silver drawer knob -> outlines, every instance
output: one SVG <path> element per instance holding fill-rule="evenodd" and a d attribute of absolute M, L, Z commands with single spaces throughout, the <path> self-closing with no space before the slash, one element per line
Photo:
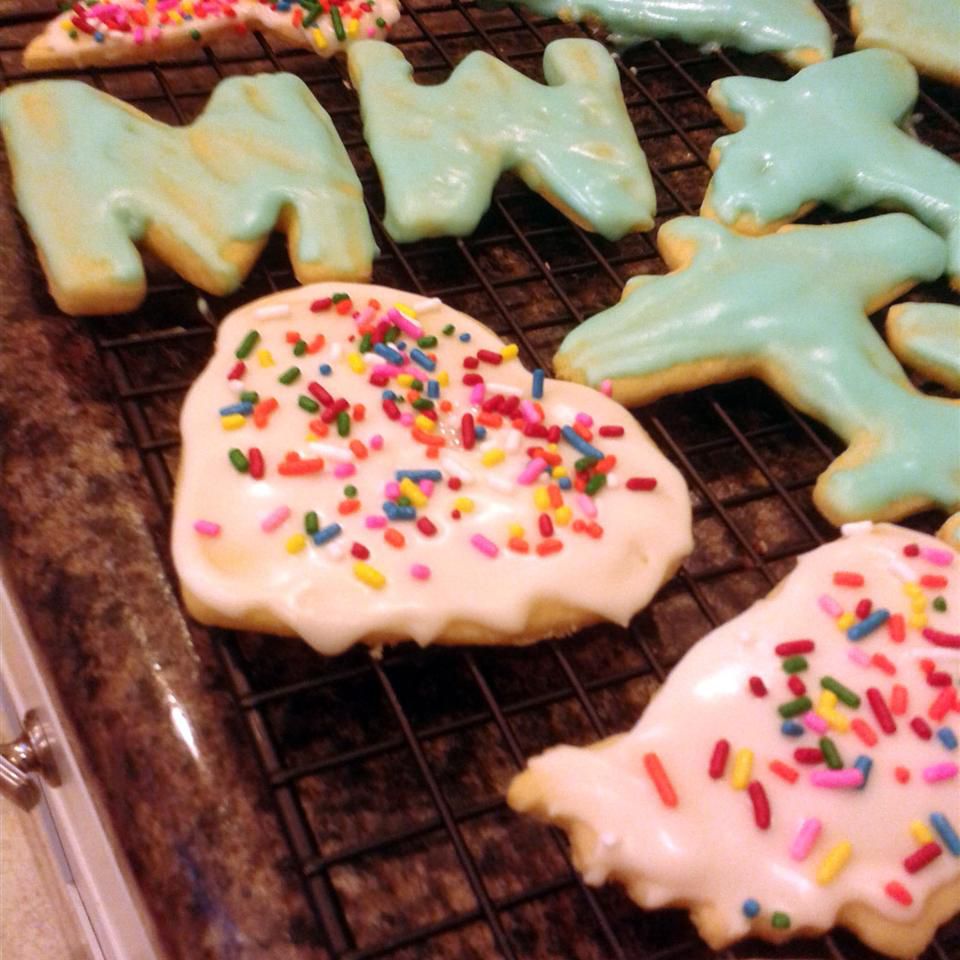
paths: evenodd
<path fill-rule="evenodd" d="M 61 781 L 54 757 L 52 745 L 37 710 L 31 709 L 25 713 L 22 723 L 22 731 L 16 739 L 0 744 L 0 792 L 26 810 L 30 810 L 40 800 L 40 791 L 36 779 L 30 775 L 37 773 L 51 786 L 59 786 Z"/>

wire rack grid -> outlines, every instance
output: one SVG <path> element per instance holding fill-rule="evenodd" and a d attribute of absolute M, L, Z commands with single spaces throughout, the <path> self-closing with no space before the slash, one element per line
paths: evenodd
<path fill-rule="evenodd" d="M 560 833 L 510 814 L 502 791 L 528 755 L 559 741 L 587 743 L 631 725 L 672 666 L 698 638 L 760 597 L 790 569 L 793 557 L 834 535 L 810 503 L 811 485 L 838 450 L 832 437 L 788 408 L 763 386 L 749 381 L 660 401 L 636 415 L 687 478 L 694 502 L 696 552 L 629 628 L 597 627 L 566 640 L 517 651 L 395 649 L 378 659 L 362 651 L 326 660 L 294 642 L 248 634 L 210 633 L 274 800 L 317 929 L 304 934 L 339 958 L 620 958 L 713 957 L 680 911 L 640 912 L 616 888 L 589 889 L 575 873 Z M 383 202 L 344 67 L 253 35 L 160 63 L 82 71 L 75 75 L 167 122 L 185 124 L 198 114 L 218 80 L 239 73 L 285 70 L 301 75 L 333 118 L 361 177 L 382 256 L 376 261 L 373 281 L 443 298 L 519 344 L 524 362 L 545 367 L 566 331 L 615 300 L 629 275 L 664 271 L 649 234 L 611 244 L 585 233 L 508 176 L 499 185 L 490 211 L 473 237 L 397 247 L 381 229 Z M 294 283 L 281 243 L 273 241 L 241 293 L 197 310 L 197 292 L 154 262 L 148 303 L 134 315 L 86 324 L 157 503 L 168 517 L 178 454 L 177 416 L 184 393 L 210 354 L 217 320 L 237 304 Z M 782 78 L 786 72 L 772 60 L 649 42 L 618 58 L 625 98 L 656 182 L 659 224 L 676 215 L 696 213 L 709 175 L 705 157 L 722 126 L 706 103 L 705 90 L 715 77 L 744 72 Z M 489 9 L 456 0 L 408 0 L 392 38 L 413 63 L 419 82 L 439 82 L 472 49 L 484 49 L 539 80 L 543 47 L 554 38 L 588 32 L 507 7 Z M 28 78 L 20 65 L 21 48 L 51 14 L 50 0 L 16 0 L 0 16 L 0 87 Z M 960 107 L 956 95 L 930 85 L 921 96 L 917 133 L 947 154 L 960 157 Z M 723 955 L 866 959 L 876 956 L 840 930 L 826 937 L 780 948 L 743 944 Z M 960 922 L 940 932 L 924 960 L 960 956 Z M 838 53 L 851 47 L 844 2 L 821 3 L 838 36 Z M 936 516 L 913 519 L 918 528 L 932 529 Z M 943 285 L 924 292 L 932 299 L 946 295 Z M 159 529 L 158 546 L 166 556 L 166 530 Z"/>

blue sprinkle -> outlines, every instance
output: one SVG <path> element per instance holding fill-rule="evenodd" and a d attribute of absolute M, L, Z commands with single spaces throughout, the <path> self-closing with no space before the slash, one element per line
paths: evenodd
<path fill-rule="evenodd" d="M 930 815 L 930 822 L 949 851 L 956 857 L 960 857 L 960 837 L 948 819 L 943 813 L 935 812 Z"/>
<path fill-rule="evenodd" d="M 935 733 L 947 750 L 956 750 L 958 745 L 958 740 L 956 735 L 952 729 L 946 726 L 938 729 Z"/>
<path fill-rule="evenodd" d="M 847 631 L 848 638 L 852 641 L 859 641 L 871 633 L 885 623 L 889 618 L 890 614 L 888 610 L 880 608 L 874 611 L 868 616 L 859 622 L 850 627 Z"/>
<path fill-rule="evenodd" d="M 390 389 L 386 389 L 382 392 L 381 396 L 383 400 L 396 400 L 397 396 L 394 391 Z"/>
<path fill-rule="evenodd" d="M 569 477 L 563 477 L 558 480 L 558 486 L 563 490 L 568 490 L 572 488 L 572 482 Z"/>
<path fill-rule="evenodd" d="M 93 38 L 96 42 L 101 43 L 104 41 L 104 34 L 100 31 L 94 31 Z"/>
<path fill-rule="evenodd" d="M 545 372 L 540 368 L 533 370 L 532 397 L 538 400 L 543 398 Z"/>
<path fill-rule="evenodd" d="M 422 480 L 429 480 L 435 482 L 440 482 L 442 478 L 442 474 L 440 470 L 430 469 L 402 469 L 395 472 L 395 477 L 398 482 L 405 478 L 407 478 L 415 482 L 419 482 Z"/>
<path fill-rule="evenodd" d="M 863 775 L 863 783 L 857 789 L 862 790 L 865 788 L 872 768 L 873 762 L 871 758 L 865 755 L 859 755 L 853 763 L 853 767 L 861 771 Z"/>
<path fill-rule="evenodd" d="M 317 546 L 321 546 L 331 541 L 340 535 L 342 531 L 342 526 L 338 523 L 332 523 L 320 529 L 313 535 L 313 541 Z"/>
<path fill-rule="evenodd" d="M 395 341 L 395 347 L 399 350 L 405 350 L 407 346 L 406 342 L 402 340 L 397 340 L 399 341 Z"/>
<path fill-rule="evenodd" d="M 440 395 L 440 386 L 438 381 L 430 379 L 427 384 L 427 396 L 431 399 L 437 399 Z"/>
<path fill-rule="evenodd" d="M 475 436 L 477 440 L 481 440 L 485 439 L 487 435 L 487 431 L 485 427 L 481 425 L 477 425 L 475 428 Z"/>
<path fill-rule="evenodd" d="M 416 509 L 411 506 L 400 506 L 390 501 L 383 502 L 383 512 L 390 520 L 399 521 L 416 519 Z"/>
<path fill-rule="evenodd" d="M 223 407 L 219 409 L 220 416 L 227 416 L 236 414 L 249 415 L 253 409 L 253 405 L 248 402 L 240 402 Z"/>
<path fill-rule="evenodd" d="M 418 348 L 414 348 L 410 354 L 411 359 L 419 366 L 429 372 L 433 372 L 436 367 L 435 361 L 431 359 Z"/>
<path fill-rule="evenodd" d="M 471 340 L 471 335 L 467 332 L 466 332 L 459 335 L 459 341 L 466 343 Z"/>
<path fill-rule="evenodd" d="M 755 898 L 749 898 L 742 903 L 742 911 L 745 916 L 750 919 L 754 918 L 760 913 L 760 904 Z"/>
<path fill-rule="evenodd" d="M 603 459 L 604 455 L 601 451 L 584 440 L 569 426 L 564 426 L 561 430 L 562 435 L 567 442 L 585 456 L 593 457 L 598 460 Z"/>
<path fill-rule="evenodd" d="M 321 375 L 328 376 L 332 373 L 332 368 L 330 364 L 324 363 L 319 366 L 319 371 Z"/>
<path fill-rule="evenodd" d="M 781 725 L 781 733 L 787 736 L 794 737 L 803 735 L 804 731 L 802 724 L 792 720 L 786 720 Z"/>
<path fill-rule="evenodd" d="M 399 366 L 404 364 L 404 359 L 401 353 L 387 344 L 383 343 L 376 343 L 373 348 L 374 352 L 391 364 Z"/>

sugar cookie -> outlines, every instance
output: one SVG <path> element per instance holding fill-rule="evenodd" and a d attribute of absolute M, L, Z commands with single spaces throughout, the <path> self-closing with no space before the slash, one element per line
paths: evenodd
<path fill-rule="evenodd" d="M 204 623 L 298 635 L 325 654 L 337 654 L 356 642 L 527 643 L 606 619 L 625 624 L 691 550 L 691 508 L 685 483 L 626 410 L 596 391 L 527 373 L 511 347 L 475 320 L 435 301 L 377 286 L 326 284 L 279 293 L 236 310 L 221 323 L 215 354 L 186 399 L 181 418 L 183 449 L 173 522 L 173 555 L 189 610 Z"/>
<path fill-rule="evenodd" d="M 886 324 L 887 339 L 894 353 L 905 365 L 921 372 L 929 378 L 960 393 L 960 307 L 947 304 L 923 303 L 904 303 L 892 306 L 887 313 Z"/>
<path fill-rule="evenodd" d="M 636 278 L 627 285 L 620 303 L 586 321 L 567 335 L 554 362 L 558 375 L 594 385 L 611 378 L 615 396 L 627 405 L 647 402 L 669 393 L 745 376 L 760 377 L 801 410 L 829 425 L 850 447 L 819 478 L 813 495 L 818 508 L 834 523 L 860 519 L 893 519 L 934 504 L 951 510 L 960 505 L 960 403 L 929 397 L 916 391 L 866 316 L 918 281 L 937 278 L 943 269 L 944 245 L 936 235 L 905 214 L 892 214 L 841 225 L 785 228 L 778 234 L 755 238 L 736 234 L 711 220 L 681 217 L 662 226 L 657 242 L 672 274 Z"/>
<path fill-rule="evenodd" d="M 960 290 L 960 165 L 900 129 L 913 112 L 918 91 L 916 72 L 901 55 L 885 50 L 866 50 L 811 67 L 784 82 L 746 77 L 727 77 L 712 83 L 708 99 L 729 128 L 740 131 L 716 140 L 709 158 L 715 170 L 701 212 L 746 232 L 766 232 L 796 218 L 821 201 L 847 212 L 874 205 L 907 211 L 948 240 L 947 272 Z"/>
<path fill-rule="evenodd" d="M 509 805 L 561 825 L 570 835 L 576 865 L 588 883 L 620 882 L 640 907 L 686 906 L 704 939 L 716 950 L 747 935 L 778 942 L 846 925 L 871 947 L 903 960 L 919 955 L 940 925 L 960 909 L 960 810 L 957 803 L 958 671 L 960 667 L 960 556 L 931 537 L 887 525 L 859 531 L 801 557 L 795 570 L 773 593 L 690 648 L 632 731 L 584 749 L 560 745 L 535 758 L 509 788 Z"/>
<path fill-rule="evenodd" d="M 442 85 L 422 86 L 412 81 L 412 68 L 399 50 L 385 43 L 361 43 L 350 49 L 349 73 L 360 98 L 365 137 L 378 169 L 386 199 L 385 229 L 400 243 L 441 235 L 463 236 L 473 232 L 490 203 L 493 188 L 502 171 L 511 170 L 577 224 L 615 240 L 629 232 L 652 228 L 656 201 L 652 180 L 624 103 L 617 69 L 607 50 L 588 39 L 561 39 L 547 45 L 542 62 L 547 85 L 537 83 L 485 52 L 471 52 Z"/>
<path fill-rule="evenodd" d="M 851 23 L 854 32 L 857 36 L 856 48 L 881 47 L 897 51 L 907 57 L 919 71 L 949 83 L 960 84 L 960 0 L 849 0 Z"/>
<path fill-rule="evenodd" d="M 115 2 L 75 3 L 58 16 L 24 50 L 24 65 L 31 71 L 138 62 L 161 58 L 184 47 L 203 47 L 223 36 L 242 35 L 249 30 L 258 30 L 327 57 L 340 52 L 357 39 L 382 38 L 401 15 L 397 0 L 364 0 L 360 3 L 337 4 L 307 0 L 268 3 L 257 0 L 122 0 Z"/>
<path fill-rule="evenodd" d="M 186 128 L 167 127 L 118 100 L 77 81 L 44 81 L 15 85 L 0 94 L 0 126 L 8 147 L 18 205 L 34 238 L 53 298 L 69 314 L 115 313 L 135 309 L 145 297 L 145 277 L 136 242 L 155 253 L 188 281 L 213 294 L 226 294 L 237 288 L 254 263 L 274 226 L 287 233 L 290 256 L 298 279 L 368 278 L 376 251 L 358 179 L 333 124 L 302 82 L 290 73 L 226 79 L 216 87 L 202 115 Z"/>
<path fill-rule="evenodd" d="M 511 0 L 540 16 L 555 17 L 568 22 L 596 23 L 608 29 L 612 44 L 627 46 L 656 38 L 677 38 L 693 44 L 732 46 L 749 53 L 772 53 L 796 69 L 832 57 L 833 39 L 829 24 L 812 0 L 691 0 L 679 4 L 676 0 Z"/>

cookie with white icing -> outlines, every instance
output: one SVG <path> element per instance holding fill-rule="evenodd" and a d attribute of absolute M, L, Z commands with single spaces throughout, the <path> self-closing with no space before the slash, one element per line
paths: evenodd
<path fill-rule="evenodd" d="M 960 305 L 909 302 L 892 306 L 888 311 L 886 319 L 886 335 L 892 350 L 905 365 L 921 372 L 930 379 L 960 392 Z"/>
<path fill-rule="evenodd" d="M 510 806 L 560 825 L 570 834 L 576 864 L 589 884 L 619 881 L 642 907 L 686 906 L 703 937 L 716 949 L 748 935 L 778 942 L 846 925 L 872 947 L 893 957 L 910 958 L 921 952 L 939 925 L 960 910 L 960 811 L 957 803 L 960 645 L 960 556 L 937 540 L 902 528 L 859 524 L 850 535 L 801 557 L 796 569 L 772 594 L 703 639 L 679 663 L 633 730 L 585 749 L 559 745 L 534 759 L 508 790 Z"/>
<path fill-rule="evenodd" d="M 203 623 L 299 635 L 323 653 L 336 654 L 357 642 L 379 645 L 411 638 L 419 643 L 526 643 L 605 619 L 626 624 L 691 550 L 691 509 L 686 484 L 626 410 L 599 392 L 530 374 L 509 347 L 482 324 L 444 304 L 383 287 L 334 283 L 300 288 L 258 300 L 231 313 L 220 325 L 215 353 L 187 396 L 180 419 L 183 445 L 173 520 L 173 555 L 188 609 Z"/>
<path fill-rule="evenodd" d="M 356 39 L 382 39 L 401 15 L 397 0 L 360 0 L 336 4 L 306 0 L 281 0 L 275 4 L 252 0 L 107 0 L 98 3 L 74 4 L 53 20 L 24 50 L 24 64 L 27 69 L 38 70 L 133 63 L 154 59 L 191 47 L 199 49 L 219 39 L 246 35 L 247 31 L 260 30 L 283 41 L 312 51 L 325 58 L 345 50 Z"/>

